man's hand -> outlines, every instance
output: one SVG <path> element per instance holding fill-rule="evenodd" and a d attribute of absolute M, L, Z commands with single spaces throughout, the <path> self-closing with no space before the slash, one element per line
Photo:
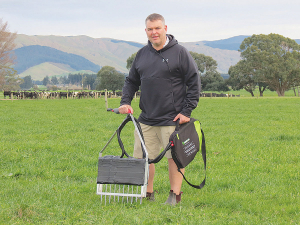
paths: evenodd
<path fill-rule="evenodd" d="M 185 116 L 184 115 L 179 113 L 174 119 L 173 121 L 175 122 L 176 121 L 179 119 L 179 124 L 183 124 L 189 122 L 190 120 L 190 118 Z"/>
<path fill-rule="evenodd" d="M 119 109 L 119 113 L 124 114 L 128 114 L 130 109 L 130 113 L 134 114 L 133 113 L 133 108 L 129 105 L 123 105 L 118 108 Z"/>

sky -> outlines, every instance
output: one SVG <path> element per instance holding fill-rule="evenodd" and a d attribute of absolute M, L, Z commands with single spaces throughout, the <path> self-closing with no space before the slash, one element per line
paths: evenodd
<path fill-rule="evenodd" d="M 8 23 L 10 31 L 28 35 L 48 35 L 71 36 L 84 35 L 96 38 L 111 38 L 142 43 L 147 43 L 147 38 L 145 32 L 145 18 L 152 13 L 158 13 L 164 16 L 168 29 L 168 33 L 173 34 L 178 41 L 183 42 L 211 41 L 215 40 L 226 39 L 235 36 L 242 35 L 263 34 L 276 33 L 294 39 L 300 39 L 300 0 L 287 0 L 283 1 L 275 0 L 251 0 L 246 1 L 240 0 L 162 0 L 158 1 L 130 0 L 36 0 L 0 0 L 0 17 L 2 21 Z"/>

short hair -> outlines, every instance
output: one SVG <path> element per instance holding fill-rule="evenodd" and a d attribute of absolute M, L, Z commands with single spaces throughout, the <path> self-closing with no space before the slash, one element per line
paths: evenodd
<path fill-rule="evenodd" d="M 155 13 L 152 13 L 154 14 L 150 14 L 147 18 L 146 17 L 145 24 L 147 24 L 147 22 L 149 19 L 152 23 L 152 21 L 161 20 L 163 24 L 165 24 L 165 20 L 163 16 L 159 14 Z"/>

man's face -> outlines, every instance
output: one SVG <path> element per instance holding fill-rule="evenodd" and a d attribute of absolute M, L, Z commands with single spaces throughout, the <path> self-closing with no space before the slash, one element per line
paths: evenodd
<path fill-rule="evenodd" d="M 148 39 L 153 45 L 153 47 L 157 50 L 161 49 L 165 43 L 166 39 L 167 27 L 161 20 L 157 20 L 153 21 L 147 20 L 146 25 L 146 29 L 145 29 Z"/>

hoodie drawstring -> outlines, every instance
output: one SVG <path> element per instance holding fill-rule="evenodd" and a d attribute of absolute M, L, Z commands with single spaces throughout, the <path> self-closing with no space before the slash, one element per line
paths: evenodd
<path fill-rule="evenodd" d="M 167 62 L 166 63 L 171 74 L 171 70 L 168 63 L 168 59 L 165 59 L 160 50 L 158 53 L 157 51 L 155 52 L 163 58 L 163 62 Z"/>

